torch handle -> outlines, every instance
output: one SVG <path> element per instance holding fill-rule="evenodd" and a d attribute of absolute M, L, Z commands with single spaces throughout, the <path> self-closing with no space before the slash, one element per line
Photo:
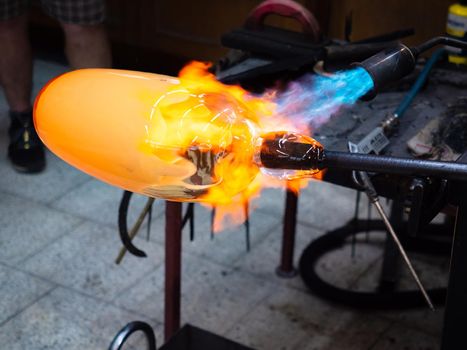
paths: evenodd
<path fill-rule="evenodd" d="M 453 180 L 467 180 L 467 164 L 451 162 L 433 161 L 385 156 L 332 151 L 324 151 L 324 155 L 318 166 L 321 169 L 330 168 L 356 170 L 361 171 L 416 176 L 433 176 Z"/>

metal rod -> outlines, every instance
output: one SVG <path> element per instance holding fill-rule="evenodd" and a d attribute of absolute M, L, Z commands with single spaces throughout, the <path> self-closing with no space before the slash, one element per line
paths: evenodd
<path fill-rule="evenodd" d="M 361 193 L 360 191 L 356 191 L 356 199 L 354 211 L 354 216 L 353 221 L 356 228 L 359 216 L 360 203 L 361 197 Z M 356 235 L 352 235 L 351 242 L 351 257 L 353 258 L 355 257 L 356 249 Z"/>
<path fill-rule="evenodd" d="M 323 159 L 318 167 L 321 169 L 325 168 L 348 169 L 370 172 L 395 174 L 404 175 L 432 176 L 455 180 L 467 180 L 467 165 L 465 164 L 451 162 L 433 161 L 386 156 L 330 151 L 325 151 Z"/>
<path fill-rule="evenodd" d="M 194 241 L 195 235 L 195 218 L 194 207 L 194 203 L 190 203 L 189 205 L 190 213 L 189 225 L 190 229 L 190 241 Z"/>
<path fill-rule="evenodd" d="M 293 265 L 294 259 L 294 254 L 296 230 L 296 221 L 298 202 L 298 194 L 289 189 L 286 192 L 286 198 L 285 211 L 283 225 L 283 232 L 280 265 L 275 269 L 278 276 L 286 278 L 294 277 L 297 273 L 297 272 Z"/>
<path fill-rule="evenodd" d="M 245 223 L 244 221 L 245 230 L 246 250 L 248 253 L 250 250 L 250 229 L 249 210 L 249 204 L 248 200 L 245 200 L 244 207 Z"/>
<path fill-rule="evenodd" d="M 331 168 L 364 171 L 369 172 L 419 176 L 434 176 L 454 180 L 467 180 L 467 164 L 451 162 L 433 161 L 409 158 L 400 158 L 396 157 L 367 154 L 332 151 L 325 150 L 320 146 L 305 143 L 295 142 L 285 142 L 281 144 L 279 140 L 265 140 L 262 144 L 260 155 L 260 166 L 275 169 L 285 169 L 302 170 Z"/>
<path fill-rule="evenodd" d="M 216 213 L 216 206 L 212 206 L 211 215 L 211 220 L 210 235 L 210 239 L 213 240 L 215 236 L 214 228 Z"/>
<path fill-rule="evenodd" d="M 391 235 L 399 250 L 404 260 L 407 265 L 412 276 L 413 277 L 431 310 L 435 310 L 432 302 L 424 287 L 419 278 L 411 262 L 406 253 L 395 232 L 387 217 L 384 212 L 379 200 L 374 202 L 374 204 L 382 219 L 387 229 Z"/>
<path fill-rule="evenodd" d="M 152 220 L 153 206 L 151 202 L 148 213 L 147 229 L 147 233 L 146 238 L 148 242 L 150 239 L 151 228 Z"/>
<path fill-rule="evenodd" d="M 180 310 L 181 288 L 181 274 L 182 216 L 182 204 L 177 202 L 171 202 L 167 201 L 166 205 L 165 244 L 165 298 L 164 321 L 164 336 L 166 342 L 180 329 Z"/>
<path fill-rule="evenodd" d="M 386 229 L 387 238 L 385 238 L 382 264 L 381 269 L 381 274 L 378 289 L 381 293 L 394 292 L 395 290 L 400 277 L 400 273 L 402 260 L 397 245 L 388 231 Z M 389 221 L 393 227 L 403 228 L 403 204 L 399 201 L 394 201 L 391 207 L 391 211 Z M 369 203 L 370 207 L 373 208 L 374 204 L 370 198 Z"/>
<path fill-rule="evenodd" d="M 360 171 L 358 174 L 364 187 L 366 193 L 369 199 L 373 204 L 376 208 L 386 227 L 399 251 L 409 270 L 416 283 L 418 286 L 430 309 L 434 311 L 434 307 L 432 302 L 420 280 L 398 237 L 393 228 L 379 200 L 379 197 L 367 173 Z"/>
<path fill-rule="evenodd" d="M 416 56 L 438 45 L 444 45 L 463 49 L 467 49 L 467 42 L 462 40 L 449 37 L 445 36 L 437 36 L 415 47 L 411 48 L 411 50 L 414 54 Z"/>

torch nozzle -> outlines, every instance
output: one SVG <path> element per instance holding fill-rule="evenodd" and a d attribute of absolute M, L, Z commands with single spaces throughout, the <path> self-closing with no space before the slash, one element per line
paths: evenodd
<path fill-rule="evenodd" d="M 355 65 L 362 67 L 372 78 L 374 86 L 372 90 L 362 98 L 369 99 L 373 98 L 382 87 L 388 84 L 396 82 L 413 71 L 415 67 L 418 56 L 422 53 L 438 45 L 444 44 L 444 45 L 463 49 L 467 49 L 467 42 L 445 36 L 437 36 L 417 46 L 410 48 L 402 44 L 398 44 L 395 46 L 384 50 Z"/>

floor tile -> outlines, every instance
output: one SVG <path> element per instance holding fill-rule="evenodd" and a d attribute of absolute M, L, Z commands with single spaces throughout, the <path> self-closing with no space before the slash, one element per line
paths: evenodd
<path fill-rule="evenodd" d="M 3 265 L 0 265 L 0 295 L 2 296 L 0 299 L 0 324 L 13 317 L 55 287 L 55 285 L 24 273 Z"/>
<path fill-rule="evenodd" d="M 272 230 L 270 235 L 259 244 L 251 253 L 241 257 L 235 262 L 234 266 L 239 269 L 271 282 L 285 285 L 306 290 L 306 286 L 303 283 L 299 275 L 292 278 L 287 278 L 279 277 L 276 273 L 276 268 L 280 265 L 283 229 L 282 225 L 279 225 Z M 296 233 L 294 255 L 294 266 L 298 270 L 298 263 L 303 249 L 314 239 L 320 236 L 323 232 L 315 228 L 297 223 L 296 229 Z"/>
<path fill-rule="evenodd" d="M 228 338 L 251 347 L 257 350 L 265 350 L 274 349 L 287 350 L 296 348 L 303 337 L 313 338 L 321 336 L 318 329 L 312 324 L 306 324 L 298 326 L 296 320 L 285 316 L 281 313 L 268 306 L 261 304 L 254 309 L 251 313 L 246 316 L 229 331 L 226 335 Z"/>
<path fill-rule="evenodd" d="M 156 268 L 161 263 L 163 250 L 155 243 L 149 242 L 144 246 L 149 258 L 138 258 L 127 254 L 121 265 L 116 265 L 114 261 L 121 247 L 117 231 L 101 226 L 96 225 L 88 222 L 80 226 L 68 235 L 58 240 L 36 255 L 27 260 L 21 265 L 22 269 L 57 283 L 96 297 L 111 300 L 119 295 L 122 290 L 131 285 L 140 278 Z"/>
<path fill-rule="evenodd" d="M 95 222 L 115 227 L 118 225 L 118 218 L 119 206 L 123 191 L 122 189 L 109 185 L 98 180 L 93 179 L 69 192 L 53 203 L 52 206 Z M 130 228 L 134 222 L 146 203 L 147 197 L 137 194 L 133 194 L 128 214 L 128 224 Z M 160 200 L 156 200 L 153 205 L 153 218 L 156 218 L 162 214 L 164 207 L 164 201 Z"/>
<path fill-rule="evenodd" d="M 183 250 L 206 258 L 212 261 L 227 265 L 230 265 L 241 257 L 246 255 L 246 241 L 245 226 L 242 224 L 228 228 L 216 233 L 211 238 L 211 210 L 200 205 L 195 205 L 195 237 L 194 241 L 189 241 L 189 226 L 185 227 L 183 235 Z M 267 236 L 271 234 L 273 228 L 279 225 L 281 218 L 267 215 L 258 211 L 253 211 L 250 217 L 250 240 L 252 249 Z M 158 242 L 163 243 L 165 239 L 165 234 L 164 227 L 165 217 L 161 216 L 157 220 L 153 220 L 151 237 Z"/>
<path fill-rule="evenodd" d="M 320 276 L 325 280 L 337 286 L 345 288 L 350 286 L 381 256 L 382 252 L 381 243 L 379 239 L 371 240 L 367 243 L 364 238 L 358 237 L 354 249 L 350 242 L 335 250 L 324 255 L 318 262 L 315 269 Z M 253 253 L 239 259 L 235 264 L 236 267 L 254 274 L 260 277 L 279 283 L 300 289 L 307 290 L 300 276 L 293 278 L 281 278 L 276 275 L 275 268 L 279 265 L 281 253 L 282 241 L 282 228 L 278 228 L 252 252 Z M 296 230 L 295 253 L 295 268 L 299 269 L 299 261 L 304 250 L 311 242 L 325 234 L 324 232 L 309 226 L 298 224 Z"/>
<path fill-rule="evenodd" d="M 444 307 L 436 306 L 436 311 L 431 311 L 426 305 L 419 308 L 405 310 L 385 311 L 376 312 L 381 316 L 408 327 L 419 330 L 437 337 L 441 335 L 444 312 Z M 409 256 L 425 288 L 441 288 L 446 287 L 449 267 L 448 260 L 444 257 L 426 256 L 409 252 Z M 382 260 L 378 260 L 374 265 L 359 278 L 353 286 L 353 290 L 370 291 L 377 290 L 380 277 L 382 265 Z M 416 285 L 406 266 L 402 264 L 401 269 L 401 275 L 397 290 L 418 290 Z"/>
<path fill-rule="evenodd" d="M 48 151 L 46 153 L 47 165 L 45 170 L 38 174 L 22 174 L 18 173 L 13 169 L 5 158 L 0 158 L 0 190 L 7 193 L 29 199 L 42 203 L 48 204 L 89 180 L 89 176 L 74 168 L 64 162 Z"/>
<path fill-rule="evenodd" d="M 319 338 L 321 342 L 323 339 L 319 336 L 335 336 L 351 338 L 358 335 L 358 341 L 362 349 L 376 341 L 381 333 L 389 326 L 390 322 L 364 313 L 353 312 L 327 303 L 309 294 L 286 288 L 279 288 L 276 292 L 250 312 L 233 328 L 228 333 L 229 337 L 250 345 L 259 349 L 295 349 L 309 339 Z"/>
<path fill-rule="evenodd" d="M 294 350 L 322 350 L 327 349 L 340 350 L 340 347 L 331 347 L 336 338 L 331 337 L 324 335 L 318 334 L 314 334 L 316 335 L 308 336 L 295 347 Z M 348 349 L 345 347 L 341 349 Z M 365 349 L 358 349 L 361 350 L 367 350 Z M 348 344 L 345 345 L 348 346 Z"/>
<path fill-rule="evenodd" d="M 37 251 L 50 245 L 58 238 L 68 233 L 72 230 L 79 224 L 81 220 L 75 217 L 60 212 L 47 207 L 43 205 L 7 194 L 1 194 L 0 205 L 0 261 L 11 265 L 16 264 Z"/>
<path fill-rule="evenodd" d="M 285 203 L 285 191 L 284 187 L 280 188 L 268 188 L 263 190 L 258 198 L 255 198 L 251 203 L 251 207 L 252 207 L 261 212 L 270 215 L 275 215 L 278 217 L 283 217 L 284 213 Z"/>
<path fill-rule="evenodd" d="M 327 230 L 339 227 L 347 222 L 354 215 L 355 195 L 355 191 L 328 183 L 319 181 L 310 181 L 308 187 L 302 190 L 299 197 L 298 216 L 298 220 L 308 223 L 316 227 Z"/>
<path fill-rule="evenodd" d="M 371 237 L 368 241 L 361 235 L 356 238 L 355 243 L 348 239 L 343 246 L 327 253 L 323 255 L 316 265 L 315 270 L 324 280 L 338 287 L 344 288 L 348 288 L 352 286 L 360 276 L 366 272 L 370 268 L 380 259 L 383 253 L 384 241 L 383 237 Z"/>
<path fill-rule="evenodd" d="M 259 303 L 273 291 L 273 287 L 269 282 L 258 280 L 247 274 L 232 270 L 189 254 L 184 254 L 182 261 L 183 270 L 182 275 L 182 290 L 181 311 L 182 323 L 190 323 L 196 326 L 221 334 L 231 327 L 245 314 L 252 308 Z M 115 302 L 131 310 L 162 320 L 164 313 L 164 269 L 161 267 L 124 292 Z"/>
<path fill-rule="evenodd" d="M 413 350 L 438 350 L 440 347 L 440 339 L 408 328 L 403 326 L 395 325 L 385 334 L 381 338 L 370 350 L 390 350 L 394 349 Z"/>
<path fill-rule="evenodd" d="M 10 350 L 37 349 L 62 350 L 102 349 L 107 348 L 116 333 L 127 323 L 142 317 L 119 309 L 115 307 L 78 294 L 62 288 L 58 288 L 29 307 L 16 317 L 0 327 L 0 343 Z M 153 326 L 160 328 L 160 324 L 150 321 Z M 146 322 L 149 320 L 141 319 Z"/>
<path fill-rule="evenodd" d="M 370 317 L 360 317 L 353 320 L 359 323 L 356 325 L 346 324 L 344 328 L 332 335 L 306 336 L 296 348 L 296 350 L 367 350 L 371 349 L 375 342 L 377 342 L 386 329 L 391 326 L 388 324 L 382 324 Z"/>

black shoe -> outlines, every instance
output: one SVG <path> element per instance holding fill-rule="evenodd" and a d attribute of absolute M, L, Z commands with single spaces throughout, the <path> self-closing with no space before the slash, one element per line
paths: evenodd
<path fill-rule="evenodd" d="M 42 171 L 45 167 L 45 156 L 44 147 L 35 130 L 32 119 L 32 112 L 10 112 L 11 124 L 8 131 L 10 142 L 8 148 L 8 157 L 16 171 L 24 173 L 37 173 Z"/>

